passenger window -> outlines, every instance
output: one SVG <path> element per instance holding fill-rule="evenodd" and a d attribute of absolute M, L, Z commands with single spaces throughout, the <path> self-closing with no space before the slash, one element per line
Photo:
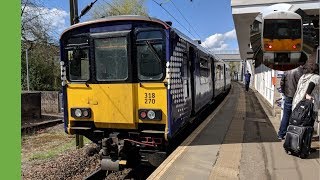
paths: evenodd
<path fill-rule="evenodd" d="M 69 77 L 70 81 L 85 81 L 89 80 L 90 76 L 89 65 L 89 47 L 88 38 L 84 37 L 73 37 L 69 39 L 68 39 L 66 43 L 66 49 L 65 47 L 66 53 L 66 57 L 68 62 L 69 68 L 68 66 L 69 72 Z"/>
<path fill-rule="evenodd" d="M 87 49 L 73 49 L 75 50 L 70 50 L 68 51 L 69 71 L 70 80 L 89 80 L 89 58 L 88 53 L 89 55 L 89 50 Z"/>
<path fill-rule="evenodd" d="M 210 68 L 209 67 L 209 63 L 207 59 L 201 58 L 200 59 L 200 75 L 203 77 L 208 77 L 209 75 Z"/>
<path fill-rule="evenodd" d="M 222 66 L 220 65 L 217 66 L 217 72 L 216 70 L 217 74 L 217 79 L 220 80 L 222 79 L 222 72 L 223 74 L 222 70 Z"/>

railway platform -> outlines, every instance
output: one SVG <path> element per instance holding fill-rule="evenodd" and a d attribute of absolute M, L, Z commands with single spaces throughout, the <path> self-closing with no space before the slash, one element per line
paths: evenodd
<path fill-rule="evenodd" d="M 269 113 L 268 108 L 256 92 L 252 88 L 249 92 L 245 92 L 243 84 L 233 82 L 231 90 L 224 100 L 170 156 L 150 175 L 148 179 L 191 179 L 202 180 L 212 179 L 217 180 L 221 179 L 266 180 L 270 179 L 275 180 L 313 180 L 320 179 L 319 141 L 312 142 L 312 147 L 316 149 L 307 159 L 301 159 L 297 157 L 286 154 L 283 148 L 283 141 L 277 140 L 277 130 L 279 129 L 280 119 L 273 116 Z"/>

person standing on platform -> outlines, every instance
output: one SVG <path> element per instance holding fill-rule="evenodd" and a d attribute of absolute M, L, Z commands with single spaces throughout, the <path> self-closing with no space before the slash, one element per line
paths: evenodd
<path fill-rule="evenodd" d="M 320 90 L 320 83 L 319 68 L 319 64 L 315 64 L 311 63 L 310 64 L 306 64 L 304 68 L 304 73 L 299 80 L 297 87 L 297 90 L 294 96 L 292 105 L 292 109 L 294 109 L 299 102 L 304 99 L 310 99 L 314 100 L 314 105 L 313 109 L 314 113 L 313 115 L 315 121 L 319 122 L 319 120 L 317 120 L 318 116 L 318 112 L 320 105 L 320 96 L 319 98 Z"/>
<path fill-rule="evenodd" d="M 245 86 L 247 92 L 249 89 L 251 75 L 247 69 L 247 73 L 245 75 Z"/>
<path fill-rule="evenodd" d="M 282 117 L 280 127 L 278 133 L 278 139 L 283 140 L 285 135 L 286 135 L 287 128 L 289 124 L 289 119 L 291 115 L 292 111 L 292 106 L 293 98 L 297 89 L 297 85 L 300 78 L 303 74 L 303 68 L 304 67 L 300 66 L 299 67 L 292 70 L 288 71 L 285 72 L 283 77 L 282 77 L 280 82 L 281 90 L 285 97 L 284 98 L 283 116 Z"/>

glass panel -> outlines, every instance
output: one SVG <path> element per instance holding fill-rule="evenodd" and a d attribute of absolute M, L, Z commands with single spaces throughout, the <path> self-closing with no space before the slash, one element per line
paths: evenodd
<path fill-rule="evenodd" d="M 146 31 L 138 33 L 137 38 L 137 40 L 154 39 L 162 39 L 163 37 L 162 33 L 159 31 Z"/>
<path fill-rule="evenodd" d="M 137 48 L 137 55 L 139 73 L 138 75 L 140 80 L 157 80 L 161 79 L 163 75 L 162 68 L 162 62 L 158 59 L 157 55 L 153 53 L 147 45 L 138 45 Z M 156 52 L 160 57 L 162 60 L 161 55 L 163 54 L 162 49 L 162 44 L 156 44 L 152 45 L 156 51 Z"/>
<path fill-rule="evenodd" d="M 301 38 L 301 20 L 265 20 L 264 23 L 264 32 L 263 36 L 264 38 L 273 39 L 296 39 Z"/>
<path fill-rule="evenodd" d="M 77 49 L 69 50 L 68 51 L 69 70 L 70 78 L 70 80 L 89 80 L 89 58 L 88 53 L 89 55 L 89 50 L 87 49 L 83 49 L 75 48 Z"/>
<path fill-rule="evenodd" d="M 163 40 L 163 36 L 161 32 L 162 31 L 142 31 L 144 32 L 139 32 L 137 35 L 137 50 L 138 72 L 138 78 L 141 80 L 160 80 L 163 76 L 163 64 L 164 59 Z"/>
<path fill-rule="evenodd" d="M 117 38 L 100 39 L 96 39 L 95 42 L 95 54 L 96 72 L 96 76 L 97 80 L 104 81 L 109 81 L 124 80 L 128 78 L 128 67 L 127 44 L 127 38 L 125 37 L 115 37 Z"/>

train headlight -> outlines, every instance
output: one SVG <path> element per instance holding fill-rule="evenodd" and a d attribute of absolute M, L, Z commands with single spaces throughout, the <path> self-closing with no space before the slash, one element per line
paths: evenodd
<path fill-rule="evenodd" d="M 145 119 L 147 117 L 147 113 L 145 111 L 141 111 L 140 113 L 140 117 L 143 119 Z"/>
<path fill-rule="evenodd" d="M 71 108 L 71 116 L 75 118 L 90 118 L 91 116 L 91 109 L 89 108 Z"/>
<path fill-rule="evenodd" d="M 88 117 L 89 113 L 87 109 L 84 109 L 82 112 L 82 113 L 84 117 Z"/>
<path fill-rule="evenodd" d="M 138 111 L 139 119 L 144 120 L 162 120 L 162 111 L 159 109 L 139 109 Z"/>
<path fill-rule="evenodd" d="M 265 48 L 270 49 L 272 49 L 272 45 L 266 44 L 265 43 Z"/>
<path fill-rule="evenodd" d="M 75 112 L 75 116 L 77 117 L 81 117 L 82 113 L 80 109 L 76 109 Z"/>
<path fill-rule="evenodd" d="M 298 44 L 292 46 L 294 50 L 295 49 L 300 49 L 301 48 L 301 44 L 298 43 Z"/>
<path fill-rule="evenodd" d="M 150 119 L 154 119 L 155 117 L 155 112 L 151 110 L 149 110 L 147 114 L 148 118 Z"/>

